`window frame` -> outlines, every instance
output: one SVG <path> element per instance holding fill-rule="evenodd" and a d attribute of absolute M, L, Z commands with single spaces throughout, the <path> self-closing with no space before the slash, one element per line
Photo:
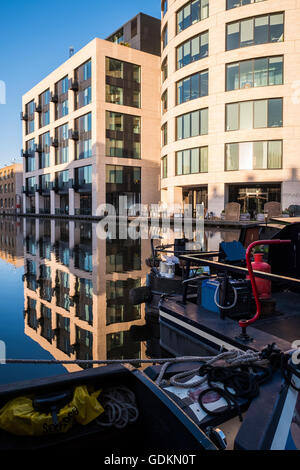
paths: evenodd
<path fill-rule="evenodd" d="M 226 23 L 225 40 L 225 51 L 228 52 L 240 49 L 244 49 L 246 47 L 252 47 L 257 45 L 282 43 L 285 41 L 285 35 L 286 31 L 285 24 L 285 11 L 277 11 L 279 12 L 274 12 L 253 16 L 242 18 L 238 20 L 233 21 Z M 270 18 L 276 15 L 283 15 L 283 40 L 279 42 L 279 41 L 276 42 L 270 41 Z M 268 41 L 260 44 L 255 44 L 255 20 L 259 18 L 263 18 L 264 17 L 268 17 Z M 249 20 L 253 20 L 253 43 L 245 46 L 241 46 L 241 23 Z M 231 49 L 228 49 L 227 45 L 228 43 L 228 27 L 235 24 L 239 24 L 239 47 Z"/>
<path fill-rule="evenodd" d="M 280 86 L 284 85 L 285 65 L 285 61 L 284 54 L 275 55 L 258 57 L 250 59 L 246 59 L 238 61 L 226 63 L 225 66 L 225 92 L 233 92 L 239 90 L 244 90 L 247 88 L 240 88 L 240 64 L 245 62 L 252 61 L 252 66 L 253 82 L 254 84 L 255 68 L 255 61 L 262 59 L 268 59 L 268 83 L 267 85 L 248 87 L 251 88 L 261 88 L 265 86 Z M 278 84 L 270 85 L 270 59 L 274 59 L 277 58 L 282 58 L 282 83 Z M 239 69 L 239 88 L 235 88 L 231 90 L 228 89 L 228 66 L 238 65 Z"/>

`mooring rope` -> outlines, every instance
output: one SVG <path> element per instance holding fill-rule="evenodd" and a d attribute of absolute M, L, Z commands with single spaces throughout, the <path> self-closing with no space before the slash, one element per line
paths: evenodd
<path fill-rule="evenodd" d="M 216 356 L 211 357 L 204 357 L 197 359 L 204 363 L 208 366 L 213 364 L 219 361 L 223 361 L 228 366 L 234 366 L 236 367 L 240 365 L 251 364 L 261 362 L 260 352 L 256 352 L 251 350 L 247 350 L 246 352 L 238 350 L 230 350 L 232 351 L 223 352 Z M 207 381 L 207 375 L 198 379 L 198 380 L 191 383 L 182 382 L 183 378 L 187 380 L 193 377 L 197 373 L 199 372 L 199 368 L 187 371 L 177 374 L 170 378 L 170 383 L 175 386 L 182 388 L 192 388 L 197 387 L 201 385 Z M 167 381 L 163 381 L 164 374 L 168 368 L 172 363 L 170 361 L 169 363 L 165 363 L 162 367 L 156 382 L 157 386 L 165 385 Z"/>

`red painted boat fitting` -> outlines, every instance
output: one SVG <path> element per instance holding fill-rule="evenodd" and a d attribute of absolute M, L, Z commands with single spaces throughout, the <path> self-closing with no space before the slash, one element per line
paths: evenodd
<path fill-rule="evenodd" d="M 257 321 L 260 317 L 261 313 L 261 303 L 259 299 L 259 296 L 255 278 L 253 271 L 251 260 L 251 256 L 253 248 L 257 246 L 274 245 L 287 244 L 291 243 L 291 240 L 260 240 L 254 242 L 248 246 L 246 253 L 246 261 L 253 292 L 253 294 L 255 299 L 256 305 L 257 310 L 255 315 L 252 319 L 248 320 L 239 320 L 239 326 L 243 329 L 243 333 L 245 333 L 246 328 Z"/>

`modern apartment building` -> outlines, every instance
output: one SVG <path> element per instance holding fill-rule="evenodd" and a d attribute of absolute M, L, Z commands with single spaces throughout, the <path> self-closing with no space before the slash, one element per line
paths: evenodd
<path fill-rule="evenodd" d="M 159 202 L 160 142 L 160 20 L 139 13 L 106 41 L 96 38 L 23 96 L 23 107 L 21 117 L 24 122 L 23 129 L 24 186 L 23 191 L 24 212 L 38 214 L 95 215 L 100 204 L 111 203 L 118 209 L 119 196 L 127 196 L 128 207 L 135 203 L 149 204 Z"/>
<path fill-rule="evenodd" d="M 300 163 L 299 154 L 300 132 L 300 27 L 300 2 L 295 0 L 162 0 L 162 56 L 161 60 L 162 88 L 161 94 L 162 114 L 161 188 L 163 201 L 167 203 L 202 203 L 218 217 L 227 202 L 240 202 L 242 210 L 255 214 L 263 211 L 264 204 L 269 201 L 281 202 L 283 210 L 292 204 L 300 204 Z"/>
<path fill-rule="evenodd" d="M 20 164 L 14 164 L 8 165 L 0 169 L 0 214 L 15 214 L 21 212 L 22 196 L 23 172 L 23 166 L 20 162 Z"/>

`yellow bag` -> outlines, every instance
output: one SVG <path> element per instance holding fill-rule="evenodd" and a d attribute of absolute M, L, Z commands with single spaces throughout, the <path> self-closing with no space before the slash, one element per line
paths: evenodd
<path fill-rule="evenodd" d="M 28 397 L 19 397 L 7 403 L 0 411 L 0 428 L 15 435 L 26 436 L 38 436 L 61 433 L 66 433 L 73 425 L 75 421 L 82 425 L 88 424 L 102 414 L 105 411 L 97 399 L 102 391 L 97 391 L 90 394 L 86 386 L 80 386 L 75 389 L 72 401 L 60 410 L 57 414 L 58 424 L 54 426 L 51 414 L 40 413 L 34 410 L 32 398 Z"/>

